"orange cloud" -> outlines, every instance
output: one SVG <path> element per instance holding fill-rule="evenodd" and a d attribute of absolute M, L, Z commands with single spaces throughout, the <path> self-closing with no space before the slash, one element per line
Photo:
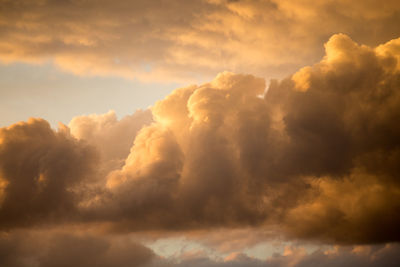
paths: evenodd
<path fill-rule="evenodd" d="M 51 61 L 61 68 L 79 75 L 113 75 L 150 81 L 159 80 L 192 80 L 208 78 L 224 70 L 253 73 L 262 77 L 283 77 L 302 66 L 316 62 L 323 53 L 321 46 L 331 34 L 342 32 L 364 43 L 375 45 L 399 36 L 400 32 L 397 26 L 400 22 L 398 1 L 386 0 L 381 5 L 371 1 L 336 1 L 334 5 L 330 2 L 300 1 L 287 0 L 281 1 L 272 0 L 208 1 L 192 1 L 176 0 L 165 3 L 161 1 L 146 2 L 138 1 L 120 1 L 113 3 L 106 1 L 68 1 L 64 2 L 23 0 L 25 1 L 2 1 L 2 13 L 0 17 L 2 32 L 0 39 L 0 60 L 5 63 L 14 62 L 37 63 Z"/>
<path fill-rule="evenodd" d="M 57 215 L 58 219 L 78 223 L 99 223 L 117 231 L 166 230 L 177 231 L 225 228 L 252 228 L 266 230 L 273 229 L 275 235 L 330 243 L 361 244 L 398 241 L 400 236 L 397 226 L 399 222 L 400 190 L 398 180 L 400 155 L 398 141 L 400 130 L 397 124 L 400 107 L 398 86 L 400 74 L 397 64 L 398 51 L 396 39 L 377 48 L 357 44 L 344 34 L 333 35 L 325 46 L 326 56 L 319 62 L 281 81 L 272 81 L 265 92 L 265 80 L 254 76 L 222 72 L 210 83 L 178 89 L 152 107 L 153 121 L 151 125 L 148 111 L 117 121 L 113 113 L 78 117 L 57 132 L 53 131 L 44 120 L 36 120 L 1 129 L 0 140 L 2 209 L 4 216 L 4 227 L 12 227 L 17 224 L 40 225 Z M 104 159 L 93 172 L 96 157 L 89 145 L 97 148 Z M 22 195 L 32 201 L 22 204 L 17 201 Z M 120 162 L 106 168 L 102 166 L 113 160 Z M 299 84 L 307 87 L 299 90 Z M 26 216 L 34 219 L 25 221 Z"/>

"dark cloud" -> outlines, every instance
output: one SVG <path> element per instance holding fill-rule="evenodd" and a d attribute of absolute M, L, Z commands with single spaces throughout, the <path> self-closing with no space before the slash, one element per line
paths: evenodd
<path fill-rule="evenodd" d="M 377 51 L 364 46 L 359 46 L 345 35 L 334 35 L 326 45 L 327 55 L 321 62 L 311 68 L 307 67 L 293 76 L 293 82 L 285 81 L 271 87 L 266 97 L 272 96 L 271 101 L 279 99 L 289 141 L 285 151 L 287 168 L 297 176 L 311 177 L 309 184 L 316 191 L 299 201 L 292 212 L 296 213 L 291 224 L 296 234 L 305 237 L 329 238 L 335 241 L 354 242 L 379 242 L 399 239 L 399 232 L 396 225 L 399 219 L 396 215 L 400 207 L 398 190 L 400 173 L 398 168 L 400 145 L 398 138 L 400 131 L 395 118 L 399 116 L 399 94 L 398 90 L 400 83 L 399 69 L 396 65 L 396 54 L 381 57 Z M 283 98 L 281 91 L 289 90 Z"/>
<path fill-rule="evenodd" d="M 87 267 L 91 266 L 102 267 L 128 267 L 147 266 L 155 256 L 151 250 L 139 244 L 124 238 L 101 237 L 82 234 L 72 234 L 67 232 L 37 231 L 28 232 L 24 231 L 22 232 L 1 233 L 0 238 L 0 265 L 6 267 L 30 267 L 34 266 L 41 267 L 68 267 L 72 266 L 81 267 Z"/>
<path fill-rule="evenodd" d="M 81 197 L 81 191 L 90 180 L 97 157 L 95 150 L 84 143 L 78 141 L 62 130 L 56 132 L 51 129 L 49 123 L 41 119 L 31 119 L 27 122 L 21 122 L 5 128 L 0 128 L 0 179 L 1 185 L 0 228 L 9 228 L 19 226 L 28 226 L 37 222 L 46 223 L 59 220 L 68 216 L 74 217 L 76 213 L 76 205 Z"/>
<path fill-rule="evenodd" d="M 195 267 L 254 267 L 258 266 L 275 267 L 291 266 L 296 267 L 317 266 L 341 266 L 345 267 L 355 266 L 376 267 L 380 266 L 391 267 L 397 266 L 400 261 L 398 244 L 392 244 L 368 246 L 362 246 L 342 247 L 338 246 L 318 249 L 312 252 L 307 252 L 303 246 L 286 246 L 283 252 L 275 254 L 263 260 L 251 257 L 243 253 L 235 252 L 225 257 L 211 257 L 201 251 L 189 251 L 177 257 L 165 258 L 158 256 L 150 249 L 133 240 L 132 236 L 104 235 L 84 233 L 80 231 L 60 230 L 31 230 L 13 231 L 0 234 L 0 265 L 6 267 L 40 267 L 69 266 L 86 267 L 92 266 L 101 267 L 110 267 L 114 266 L 123 267 L 160 267 L 175 266 L 184 267 L 188 266 Z"/>

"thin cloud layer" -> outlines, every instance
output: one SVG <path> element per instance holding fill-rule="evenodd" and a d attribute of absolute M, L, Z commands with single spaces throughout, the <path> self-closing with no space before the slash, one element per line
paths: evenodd
<path fill-rule="evenodd" d="M 400 116 L 400 99 L 399 38 L 375 48 L 356 44 L 347 35 L 339 34 L 331 37 L 325 45 L 326 55 L 318 64 L 304 68 L 283 81 L 272 81 L 265 94 L 265 80 L 249 75 L 222 72 L 210 83 L 178 89 L 152 107 L 153 124 L 148 124 L 148 114 L 141 113 L 117 122 L 113 114 L 75 118 L 68 127 L 55 132 L 43 120 L 35 120 L 1 129 L 1 135 L 2 227 L 39 225 L 54 218 L 75 223 L 96 223 L 114 231 L 171 230 L 182 231 L 186 230 L 251 227 L 259 229 L 274 229 L 274 235 L 288 238 L 311 240 L 328 243 L 361 244 L 396 242 L 400 240 L 400 192 L 400 145 L 398 139 L 400 131 L 397 121 Z M 127 152 L 125 146 L 136 136 L 122 167 L 115 165 L 105 178 L 92 170 L 98 155 L 90 149 L 89 143 L 98 148 L 98 153 L 120 160 Z M 32 200 L 27 203 L 17 201 L 23 196 Z M 113 154 L 111 141 L 118 152 Z M 137 134 L 137 128 L 147 123 Z M 41 187 L 42 180 L 50 182 Z"/>
<path fill-rule="evenodd" d="M 1 233 L 0 238 L 0 265 L 6 267 L 30 267 L 34 266 L 41 267 L 71 267 L 69 266 L 84 267 L 94 266 L 99 267 L 130 267 L 147 266 L 155 257 L 154 253 L 149 249 L 139 244 L 125 238 L 116 238 L 101 236 L 96 236 L 58 231 L 20 231 L 22 232 Z"/>
<path fill-rule="evenodd" d="M 201 251 L 190 251 L 178 257 L 164 258 L 157 255 L 150 249 L 126 237 L 120 236 L 102 236 L 79 233 L 72 233 L 60 230 L 36 230 L 32 231 L 17 231 L 0 234 L 0 265 L 6 267 L 51 267 L 55 266 L 66 267 L 74 266 L 79 267 L 97 266 L 102 267 L 168 267 L 172 266 L 187 267 L 254 267 L 258 266 L 273 267 L 283 267 L 290 266 L 294 267 L 321 266 L 334 267 L 338 266 L 395 267 L 400 260 L 399 246 L 395 244 L 370 246 L 335 247 L 308 252 L 302 246 L 286 246 L 284 250 L 264 260 L 251 257 L 243 253 L 235 252 L 223 257 L 211 258 Z"/>
<path fill-rule="evenodd" d="M 305 249 L 301 247 L 292 247 L 288 246 L 282 254 L 277 254 L 265 260 L 261 260 L 250 257 L 242 253 L 233 253 L 222 260 L 214 260 L 207 257 L 198 255 L 197 257 L 187 258 L 173 266 L 187 267 L 185 266 L 206 267 L 256 267 L 260 266 L 269 267 L 284 267 L 288 266 L 295 267 L 301 267 L 316 266 L 314 267 L 361 266 L 373 267 L 384 266 L 391 267 L 397 266 L 400 259 L 398 254 L 399 250 L 398 245 L 388 245 L 384 246 L 372 246 L 350 247 L 336 247 L 332 250 L 318 250 L 308 254 Z"/>
<path fill-rule="evenodd" d="M 342 32 L 350 35 L 357 41 L 371 45 L 376 45 L 399 36 L 400 6 L 397 0 L 373 1 L 352 1 L 318 2 L 307 0 L 298 1 L 288 0 L 242 0 L 238 1 L 210 0 L 187 1 L 181 0 L 167 1 L 88 1 L 72 0 L 68 1 L 36 0 L 12 1 L 2 0 L 0 14 L 1 35 L 0 40 L 0 61 L 5 62 L 43 62 L 50 61 L 64 69 L 80 75 L 115 75 L 146 80 L 177 80 L 188 79 L 192 80 L 203 79 L 224 70 L 253 73 L 261 76 L 282 77 L 302 66 L 316 62 L 323 53 L 321 46 L 333 33 Z"/>

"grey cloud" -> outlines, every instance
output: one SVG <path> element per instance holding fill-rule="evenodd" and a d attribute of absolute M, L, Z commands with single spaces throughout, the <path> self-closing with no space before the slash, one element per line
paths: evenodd
<path fill-rule="evenodd" d="M 51 129 L 49 123 L 41 119 L 31 119 L 27 122 L 21 122 L 5 128 L 0 128 L 0 177 L 1 187 L 0 196 L 1 200 L 0 209 L 0 228 L 12 228 L 18 226 L 29 226 L 37 222 L 47 223 L 65 218 L 68 214 L 73 217 L 77 214 L 75 207 L 81 196 L 81 186 L 88 183 L 94 172 L 93 168 L 97 160 L 97 155 L 92 147 L 78 141 L 62 130 L 56 132 Z"/>
<path fill-rule="evenodd" d="M 284 267 L 288 266 L 299 267 L 306 267 L 313 266 L 318 267 L 323 266 L 331 267 L 344 266 L 342 267 L 359 266 L 373 267 L 384 266 L 391 267 L 397 266 L 400 260 L 399 254 L 399 246 L 396 244 L 385 244 L 387 245 L 375 246 L 349 247 L 337 247 L 333 250 L 325 250 L 320 249 L 308 254 L 302 247 L 287 247 L 284 253 L 274 255 L 264 260 L 253 258 L 241 253 L 234 253 L 223 259 L 213 259 L 206 256 L 199 256 L 182 260 L 165 266 L 174 266 L 187 267 L 185 266 L 201 267 L 205 266 L 210 267 L 254 267 L 258 266 L 273 267 Z"/>
<path fill-rule="evenodd" d="M 77 231 L 49 229 L 43 230 L 24 230 L 12 231 L 0 234 L 0 265 L 6 267 L 39 267 L 68 266 L 86 267 L 90 266 L 105 267 L 118 266 L 125 267 L 151 267 L 184 266 L 200 267 L 204 266 L 211 267 L 254 267 L 258 266 L 275 267 L 291 266 L 295 267 L 316 266 L 350 266 L 359 266 L 374 267 L 383 266 L 392 267 L 397 266 L 400 260 L 398 244 L 391 244 L 368 246 L 331 247 L 326 249 L 321 248 L 313 252 L 308 252 L 301 246 L 287 246 L 284 252 L 275 254 L 263 260 L 251 257 L 243 253 L 234 252 L 223 258 L 214 258 L 202 253 L 195 253 L 169 258 L 164 258 L 157 255 L 150 249 L 132 240 L 132 236 L 127 236 L 90 234 Z"/>
<path fill-rule="evenodd" d="M 66 266 L 87 267 L 91 266 L 102 267 L 110 267 L 114 266 L 127 267 L 147 266 L 155 257 L 154 253 L 149 249 L 135 242 L 125 239 L 100 236 L 94 236 L 78 233 L 43 231 L 23 231 L 17 232 L 1 233 L 0 240 L 0 265 L 6 267 L 43 267 Z"/>

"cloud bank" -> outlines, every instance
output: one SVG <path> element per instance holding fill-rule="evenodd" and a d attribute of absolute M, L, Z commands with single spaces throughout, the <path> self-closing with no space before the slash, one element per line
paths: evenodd
<path fill-rule="evenodd" d="M 374 1 L 325 1 L 317 3 L 310 0 L 242 0 L 238 1 L 210 0 L 187 1 L 183 0 L 165 1 L 160 0 L 148 2 L 138 1 L 91 1 L 72 0 L 64 1 L 42 0 L 30 0 L 16 1 L 2 0 L 0 16 L 1 33 L 0 42 L 0 60 L 5 63 L 21 61 L 35 63 L 51 61 L 63 69 L 81 75 L 115 75 L 154 81 L 154 77 L 161 81 L 194 80 L 208 78 L 221 71 L 247 72 L 263 76 L 268 72 L 269 77 L 282 77 L 302 66 L 316 62 L 323 54 L 321 46 L 333 33 L 342 32 L 351 36 L 358 41 L 372 46 L 400 36 L 400 30 L 395 26 L 400 24 L 400 6 L 397 0 L 388 0 L 378 3 Z"/>
<path fill-rule="evenodd" d="M 130 267 L 166 267 L 175 266 L 184 267 L 188 266 L 199 267 L 254 267 L 258 266 L 273 267 L 281 267 L 330 266 L 334 267 L 339 266 L 394 267 L 398 265 L 399 259 L 399 246 L 394 244 L 388 245 L 341 247 L 335 247 L 328 249 L 319 249 L 313 252 L 307 252 L 303 247 L 287 246 L 282 253 L 277 253 L 264 260 L 254 258 L 242 253 L 234 252 L 223 258 L 210 258 L 201 251 L 190 251 L 178 258 L 167 259 L 158 256 L 150 249 L 126 237 L 104 236 L 97 236 L 80 233 L 72 233 L 60 230 L 46 231 L 37 230 L 35 231 L 18 231 L 0 235 L 0 265 L 6 267 L 39 267 L 68 266 L 84 267 L 88 266 L 109 267 L 113 266 Z"/>
<path fill-rule="evenodd" d="M 72 266 L 81 267 L 89 266 L 104 267 L 111 267 L 115 266 L 126 267 L 146 266 L 155 256 L 151 250 L 139 244 L 127 239 L 121 238 L 112 238 L 95 236 L 79 233 L 72 234 L 64 231 L 27 231 L 17 232 L 10 233 L 2 233 L 0 237 L 0 265 L 6 267 L 33 267 L 31 266 L 44 267 L 62 266 L 68 267 Z"/>
<path fill-rule="evenodd" d="M 269 267 L 276 267 L 291 266 L 295 267 L 318 266 L 327 266 L 331 267 L 342 266 L 397 266 L 399 261 L 397 245 L 389 245 L 385 246 L 374 246 L 345 248 L 337 247 L 331 250 L 318 250 L 309 254 L 302 247 L 286 247 L 282 254 L 277 254 L 265 260 L 261 260 L 253 258 L 241 253 L 233 253 L 222 260 L 213 260 L 206 257 L 196 256 L 187 258 L 173 266 L 193 266 L 222 267 L 256 267 L 260 266 Z"/>
<path fill-rule="evenodd" d="M 56 132 L 45 121 L 35 118 L 0 130 L 1 229 L 63 223 L 105 225 L 107 230 L 126 232 L 148 230 L 167 230 L 182 231 L 204 229 L 250 227 L 257 229 L 273 229 L 276 236 L 335 244 L 369 244 L 399 241 L 400 205 L 400 152 L 398 119 L 400 115 L 400 92 L 399 54 L 400 38 L 374 48 L 359 45 L 343 34 L 336 34 L 325 45 L 326 55 L 319 63 L 302 69 L 286 79 L 272 82 L 266 91 L 264 79 L 248 75 L 223 72 L 210 83 L 178 89 L 152 107 L 152 119 L 148 111 L 139 112 L 118 122 L 113 113 L 97 116 L 83 116 L 73 119 L 68 127 L 64 125 Z"/>

